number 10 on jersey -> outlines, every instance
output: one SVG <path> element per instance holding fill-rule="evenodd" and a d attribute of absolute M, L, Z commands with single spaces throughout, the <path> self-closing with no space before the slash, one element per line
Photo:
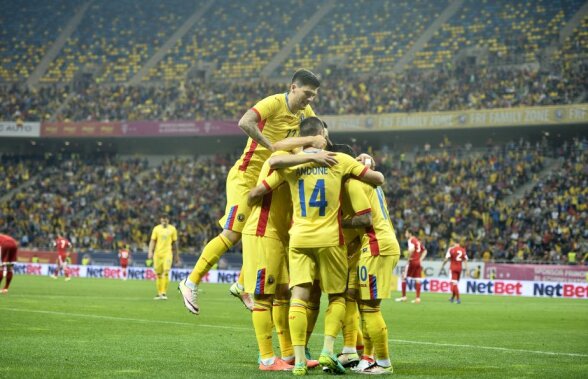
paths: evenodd
<path fill-rule="evenodd" d="M 318 179 L 312 191 L 308 205 L 310 207 L 318 208 L 319 212 L 319 216 L 325 216 L 326 212 L 326 208 L 328 204 L 326 198 L 325 183 L 325 179 Z M 300 200 L 301 217 L 307 217 L 307 207 L 305 189 L 305 183 L 304 179 L 299 179 L 298 184 L 299 202 Z"/>

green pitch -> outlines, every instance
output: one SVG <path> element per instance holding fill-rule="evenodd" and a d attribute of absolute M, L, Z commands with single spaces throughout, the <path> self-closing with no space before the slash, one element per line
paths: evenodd
<path fill-rule="evenodd" d="M 104 378 L 154 377 L 193 378 L 260 378 L 291 377 L 291 373 L 262 373 L 257 370 L 257 351 L 249 312 L 235 299 L 228 295 L 228 285 L 203 284 L 201 296 L 201 316 L 193 316 L 185 310 L 175 288 L 178 283 L 170 283 L 169 301 L 152 301 L 156 288 L 153 282 L 98 279 L 74 279 L 70 282 L 43 277 L 15 276 L 10 293 L 0 296 L 0 378 L 77 378 L 81 377 Z M 385 302 L 383 310 L 390 332 L 390 345 L 396 377 L 418 378 L 431 377 L 455 378 L 540 377 L 563 378 L 588 377 L 588 302 L 581 300 L 517 298 L 482 296 L 464 296 L 462 305 L 449 304 L 445 295 L 424 294 L 422 304 Z M 311 344 L 311 352 L 318 354 L 322 345 L 322 312 Z M 325 376 L 319 369 L 309 371 L 310 376 Z"/>

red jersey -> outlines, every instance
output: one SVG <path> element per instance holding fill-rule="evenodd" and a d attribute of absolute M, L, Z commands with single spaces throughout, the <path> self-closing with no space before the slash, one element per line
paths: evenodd
<path fill-rule="evenodd" d="M 54 244 L 57 250 L 57 253 L 61 256 L 66 256 L 67 254 L 67 249 L 71 248 L 73 246 L 72 245 L 66 238 L 62 237 L 58 237 L 54 242 Z"/>
<path fill-rule="evenodd" d="M 7 247 L 15 247 L 17 246 L 17 242 L 15 239 L 8 235 L 4 234 L 0 234 L 0 246 Z"/>
<path fill-rule="evenodd" d="M 119 252 L 118 256 L 120 260 L 120 265 L 124 267 L 128 265 L 129 257 L 130 259 L 130 254 L 128 250 L 124 249 L 123 249 Z"/>
<path fill-rule="evenodd" d="M 409 260 L 409 264 L 412 265 L 420 265 L 421 256 L 424 252 L 425 250 L 424 246 L 417 238 L 413 236 L 408 241 L 408 249 L 411 254 Z"/>
<path fill-rule="evenodd" d="M 454 245 L 447 250 L 446 257 L 450 259 L 450 270 L 453 272 L 462 272 L 462 262 L 468 260 L 467 254 L 465 248 L 458 245 Z"/>

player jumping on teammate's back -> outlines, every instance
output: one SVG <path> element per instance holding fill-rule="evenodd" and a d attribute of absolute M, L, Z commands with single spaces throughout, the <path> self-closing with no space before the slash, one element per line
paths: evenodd
<path fill-rule="evenodd" d="M 402 274 L 403 279 L 402 284 L 402 297 L 395 300 L 398 302 L 405 302 L 407 299 L 406 295 L 407 283 L 409 278 L 415 282 L 416 298 L 411 302 L 414 303 L 419 304 L 421 300 L 420 298 L 422 274 L 422 262 L 425 258 L 427 254 L 427 251 L 421 241 L 415 237 L 411 231 L 408 228 L 405 232 L 405 237 L 407 240 L 408 250 L 410 255 L 408 264 L 405 267 Z"/>
<path fill-rule="evenodd" d="M 202 278 L 220 258 L 223 254 L 241 239 L 241 233 L 252 209 L 247 204 L 247 196 L 251 188 L 255 187 L 263 163 L 268 159 L 272 152 L 282 150 L 288 151 L 304 145 L 323 146 L 326 138 L 319 136 L 311 136 L 304 138 L 298 138 L 300 121 L 315 115 L 310 105 L 317 95 L 320 82 L 315 74 L 302 68 L 294 74 L 288 92 L 270 96 L 258 102 L 241 117 L 238 126 L 250 137 L 241 157 L 229 171 L 226 182 L 227 200 L 224 217 L 218 222 L 224 230 L 206 245 L 192 272 L 187 279 L 181 282 L 178 288 L 182 296 L 185 307 L 192 313 L 198 315 L 200 311 L 198 300 L 198 286 Z M 238 281 L 242 287 L 245 281 L 241 275 Z"/>

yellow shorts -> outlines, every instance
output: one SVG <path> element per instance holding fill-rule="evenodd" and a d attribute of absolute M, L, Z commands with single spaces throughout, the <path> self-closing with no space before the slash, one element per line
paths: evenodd
<path fill-rule="evenodd" d="M 171 269 L 172 266 L 173 256 L 172 254 L 168 254 L 164 255 L 154 255 L 153 262 L 153 267 L 154 271 L 158 274 L 164 274 L 168 273 Z"/>
<path fill-rule="evenodd" d="M 289 278 L 287 264 L 287 251 L 282 242 L 276 239 L 245 234 L 242 236 L 244 287 L 246 293 L 261 295 L 275 295 L 277 284 L 288 284 Z"/>
<path fill-rule="evenodd" d="M 322 291 L 328 294 L 336 294 L 345 292 L 348 274 L 348 265 L 345 246 L 331 246 L 333 247 L 313 248 L 301 248 L 289 247 L 289 254 L 290 280 L 290 287 L 307 283 L 312 283 L 316 280 L 320 280 L 320 286 Z"/>
<path fill-rule="evenodd" d="M 359 259 L 358 272 L 360 292 L 360 300 L 366 300 L 385 299 L 390 298 L 392 279 L 392 273 L 397 264 L 399 259 L 399 255 L 384 255 L 372 256 L 369 251 L 362 253 Z"/>
<path fill-rule="evenodd" d="M 220 226 L 224 229 L 241 233 L 251 212 L 251 208 L 247 204 L 247 198 L 251 188 L 255 187 L 257 178 L 254 180 L 238 169 L 235 165 L 229 172 L 226 181 L 226 194 L 227 200 L 225 214 L 219 221 Z"/>

